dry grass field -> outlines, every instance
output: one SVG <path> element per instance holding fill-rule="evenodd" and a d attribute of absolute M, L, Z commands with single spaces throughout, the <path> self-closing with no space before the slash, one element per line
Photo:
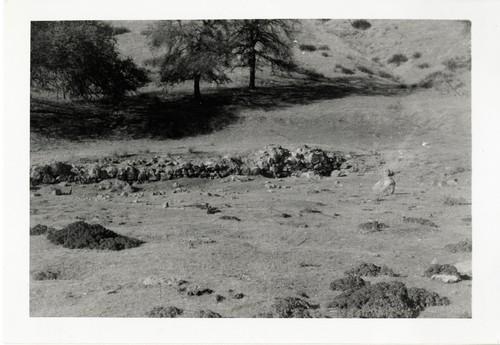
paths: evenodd
<path fill-rule="evenodd" d="M 75 164 L 99 163 L 110 157 L 119 162 L 170 156 L 187 160 L 251 154 L 271 144 L 293 149 L 306 145 L 344 154 L 353 166 L 342 173 L 318 178 L 291 177 L 231 176 L 215 179 L 189 178 L 133 184 L 137 191 L 126 194 L 99 189 L 103 182 L 90 184 L 66 183 L 62 185 L 40 184 L 32 187 L 30 201 L 30 222 L 60 229 L 78 220 L 101 225 L 117 233 L 146 242 L 137 248 L 115 251 L 64 248 L 51 243 L 46 236 L 30 236 L 30 316 L 125 317 L 144 317 L 157 306 L 182 308 L 182 317 L 200 317 L 200 311 L 212 311 L 224 317 L 267 317 L 277 298 L 297 297 L 309 304 L 311 317 L 340 317 L 339 310 L 329 305 L 341 292 L 330 289 L 332 281 L 346 276 L 344 272 L 364 262 L 390 268 L 399 276 L 361 277 L 371 283 L 400 281 L 409 287 L 423 288 L 449 299 L 449 305 L 427 307 L 416 316 L 426 318 L 471 318 L 471 275 L 455 283 L 445 283 L 424 275 L 431 264 L 470 265 L 471 253 L 450 250 L 444 246 L 471 240 L 471 161 L 470 32 L 466 21 L 370 21 L 372 27 L 364 31 L 356 30 L 346 21 L 304 21 L 295 52 L 300 65 L 323 75 L 315 80 L 293 77 L 271 77 L 263 70 L 256 90 L 245 90 L 246 71 L 233 71 L 233 83 L 221 87 L 203 86 L 204 104 L 195 104 L 190 100 L 191 84 L 165 90 L 153 83 L 118 107 L 100 103 L 87 104 L 34 97 L 31 102 L 31 165 L 60 161 Z M 112 22 L 132 31 L 118 36 L 120 51 L 140 63 L 153 56 L 140 33 L 148 23 L 140 22 Z M 396 193 L 386 196 L 372 194 L 372 186 L 379 180 L 384 167 L 395 172 Z M 360 225 L 375 220 L 388 226 L 375 232 L 361 231 Z M 409 60 L 398 66 L 387 61 L 395 54 L 404 54 Z M 35 280 L 39 272 L 56 272 L 57 279 Z M 221 212 L 212 214 L 197 206 L 206 203 Z M 299 44 L 309 44 L 322 49 L 302 51 Z M 54 195 L 54 187 L 60 188 L 64 195 Z"/>

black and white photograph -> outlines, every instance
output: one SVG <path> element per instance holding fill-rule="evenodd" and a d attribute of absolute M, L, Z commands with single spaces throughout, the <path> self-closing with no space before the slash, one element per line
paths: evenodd
<path fill-rule="evenodd" d="M 159 323 L 159 318 L 193 319 L 214 318 L 269 322 L 273 319 L 313 319 L 309 325 L 346 320 L 405 319 L 471 322 L 478 311 L 475 289 L 494 277 L 476 281 L 472 257 L 480 230 L 476 230 L 476 165 L 474 118 L 480 116 L 472 102 L 479 83 L 473 82 L 473 32 L 476 22 L 468 16 L 418 18 L 366 16 L 293 16 L 273 12 L 260 16 L 197 15 L 185 10 L 186 16 L 105 18 L 96 16 L 28 18 L 29 42 L 25 42 L 29 56 L 29 91 L 22 109 L 26 148 L 24 169 L 29 170 L 29 186 L 18 184 L 28 191 L 26 213 L 19 215 L 28 226 L 19 228 L 25 248 L 26 316 L 31 322 L 125 319 Z"/>

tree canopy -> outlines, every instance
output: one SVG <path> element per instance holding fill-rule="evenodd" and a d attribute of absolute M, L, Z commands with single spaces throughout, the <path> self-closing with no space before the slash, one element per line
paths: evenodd
<path fill-rule="evenodd" d="M 214 82 L 218 84 L 230 81 L 225 72 L 229 66 L 230 58 L 228 47 L 228 27 L 226 21 L 216 20 L 192 20 L 188 21 L 157 21 L 144 32 L 148 37 L 151 45 L 155 49 L 163 49 L 163 54 L 160 73 L 161 82 L 172 85 L 191 80 L 194 80 L 194 95 L 197 100 L 201 97 L 200 88 L 200 81 Z"/>
<path fill-rule="evenodd" d="M 87 99 L 104 96 L 119 100 L 129 91 L 134 91 L 149 81 L 146 72 L 138 67 L 131 59 L 121 59 L 116 48 L 113 27 L 103 22 L 97 21 L 37 21 L 31 23 L 31 86 L 53 91 L 62 91 L 65 96 L 80 97 Z"/>
<path fill-rule="evenodd" d="M 232 52 L 236 57 L 238 62 L 237 65 L 243 67 L 249 67 L 250 71 L 249 88 L 255 88 L 255 78 L 256 70 L 260 64 L 265 64 L 270 65 L 272 69 L 286 70 L 290 70 L 294 68 L 292 44 L 293 36 L 297 32 L 298 21 L 294 20 L 286 20 L 274 19 L 268 20 L 255 19 L 251 20 L 237 20 L 232 22 L 231 33 L 231 42 Z"/>

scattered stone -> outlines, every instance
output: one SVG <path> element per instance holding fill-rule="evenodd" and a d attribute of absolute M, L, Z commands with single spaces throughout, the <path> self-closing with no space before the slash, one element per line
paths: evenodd
<path fill-rule="evenodd" d="M 386 176 L 375 184 L 372 189 L 373 193 L 377 195 L 381 195 L 386 196 L 390 195 L 394 193 L 396 184 L 394 180 L 390 177 Z"/>
<path fill-rule="evenodd" d="M 459 253 L 457 252 L 464 253 L 468 253 L 472 252 L 472 244 L 470 240 L 463 240 L 453 244 L 446 244 L 444 248 L 448 251 L 454 253 Z"/>
<path fill-rule="evenodd" d="M 155 307 L 150 311 L 146 313 L 147 318 L 148 317 L 155 318 L 175 318 L 183 314 L 183 310 L 175 307 L 168 307 L 158 306 L 160 307 Z"/>
<path fill-rule="evenodd" d="M 449 304 L 449 300 L 436 294 L 423 289 L 407 288 L 402 282 L 382 282 L 354 290 L 349 290 L 336 297 L 327 307 L 338 309 L 338 316 L 345 318 L 416 318 L 425 307 L 430 306 L 440 306 Z"/>
<path fill-rule="evenodd" d="M 207 214 L 214 214 L 222 212 L 216 207 L 213 207 L 209 205 L 208 205 L 206 209 L 207 209 Z"/>
<path fill-rule="evenodd" d="M 350 276 L 345 278 L 341 278 L 334 281 L 330 284 L 330 289 L 336 291 L 340 291 L 355 290 L 363 287 L 367 285 L 370 285 L 370 282 L 365 281 L 361 278 L 358 276 L 351 275 L 353 276 Z"/>
<path fill-rule="evenodd" d="M 293 217 L 291 215 L 286 213 L 282 213 L 281 216 L 281 217 L 286 218 L 288 218 Z"/>
<path fill-rule="evenodd" d="M 198 310 L 197 317 L 200 318 L 221 318 L 223 317 L 219 314 L 210 310 L 200 310 L 199 312 Z"/>
<path fill-rule="evenodd" d="M 447 185 L 452 186 L 457 186 L 458 184 L 457 179 L 448 179 L 446 182 Z"/>
<path fill-rule="evenodd" d="M 433 227 L 437 228 L 438 227 L 436 224 L 429 220 L 424 218 L 416 217 L 403 217 L 403 222 L 408 223 L 416 223 L 421 225 Z"/>
<path fill-rule="evenodd" d="M 439 282 L 448 283 L 455 283 L 461 280 L 460 278 L 454 275 L 438 274 L 431 276 L 431 279 L 441 281 Z"/>
<path fill-rule="evenodd" d="M 110 250 L 122 250 L 137 247 L 144 243 L 143 241 L 121 235 L 109 230 L 98 224 L 93 225 L 81 221 L 73 223 L 58 231 L 49 232 L 47 238 L 50 242 L 72 249 L 81 249 L 85 248 L 89 249 Z"/>
<path fill-rule="evenodd" d="M 215 301 L 219 303 L 225 300 L 226 298 L 224 296 L 220 295 L 216 295 L 215 298 L 217 300 Z"/>
<path fill-rule="evenodd" d="M 232 290 L 229 290 L 228 292 L 231 298 L 236 299 L 241 299 L 245 297 L 246 296 L 242 293 L 237 293 Z"/>
<path fill-rule="evenodd" d="M 169 207 L 169 203 L 168 202 L 164 202 L 162 205 L 162 208 L 168 208 Z"/>
<path fill-rule="evenodd" d="M 160 277 L 151 276 L 146 278 L 142 281 L 142 284 L 145 286 L 153 286 L 160 285 L 165 283 L 165 279 Z"/>
<path fill-rule="evenodd" d="M 370 222 L 363 223 L 359 225 L 358 224 L 358 229 L 363 233 L 372 233 L 381 231 L 390 227 L 384 223 L 377 221 L 372 221 Z"/>
<path fill-rule="evenodd" d="M 345 274 L 349 276 L 359 277 L 364 276 L 375 277 L 382 276 L 396 277 L 400 276 L 391 269 L 386 266 L 378 266 L 372 263 L 362 263 L 346 271 L 345 270 Z"/>

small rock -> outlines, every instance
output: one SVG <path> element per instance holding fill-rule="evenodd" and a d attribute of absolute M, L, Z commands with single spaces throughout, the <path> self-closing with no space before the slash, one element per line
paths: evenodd
<path fill-rule="evenodd" d="M 56 188 L 56 190 L 55 188 L 52 192 L 53 195 L 61 195 L 63 194 L 61 190 Z"/>
<path fill-rule="evenodd" d="M 462 261 L 455 264 L 454 265 L 459 273 L 462 275 L 472 276 L 472 267 L 471 260 L 466 260 L 468 261 Z"/>
<path fill-rule="evenodd" d="M 343 169 L 339 171 L 337 175 L 337 177 L 346 177 L 347 175 L 346 170 Z"/>
<path fill-rule="evenodd" d="M 450 179 L 446 181 L 446 184 L 450 186 L 457 186 L 457 184 L 458 184 L 456 179 Z"/>
<path fill-rule="evenodd" d="M 169 207 L 169 203 L 168 202 L 164 202 L 162 205 L 162 208 L 168 208 Z"/>
<path fill-rule="evenodd" d="M 434 258 L 431 262 L 430 264 L 433 265 L 437 264 L 438 262 L 437 258 Z"/>
<path fill-rule="evenodd" d="M 41 194 L 37 192 L 35 192 L 31 194 L 34 198 L 35 197 L 41 196 Z"/>
<path fill-rule="evenodd" d="M 395 182 L 391 177 L 387 176 L 379 181 L 373 186 L 372 190 L 374 194 L 387 196 L 393 194 L 395 190 Z"/>

